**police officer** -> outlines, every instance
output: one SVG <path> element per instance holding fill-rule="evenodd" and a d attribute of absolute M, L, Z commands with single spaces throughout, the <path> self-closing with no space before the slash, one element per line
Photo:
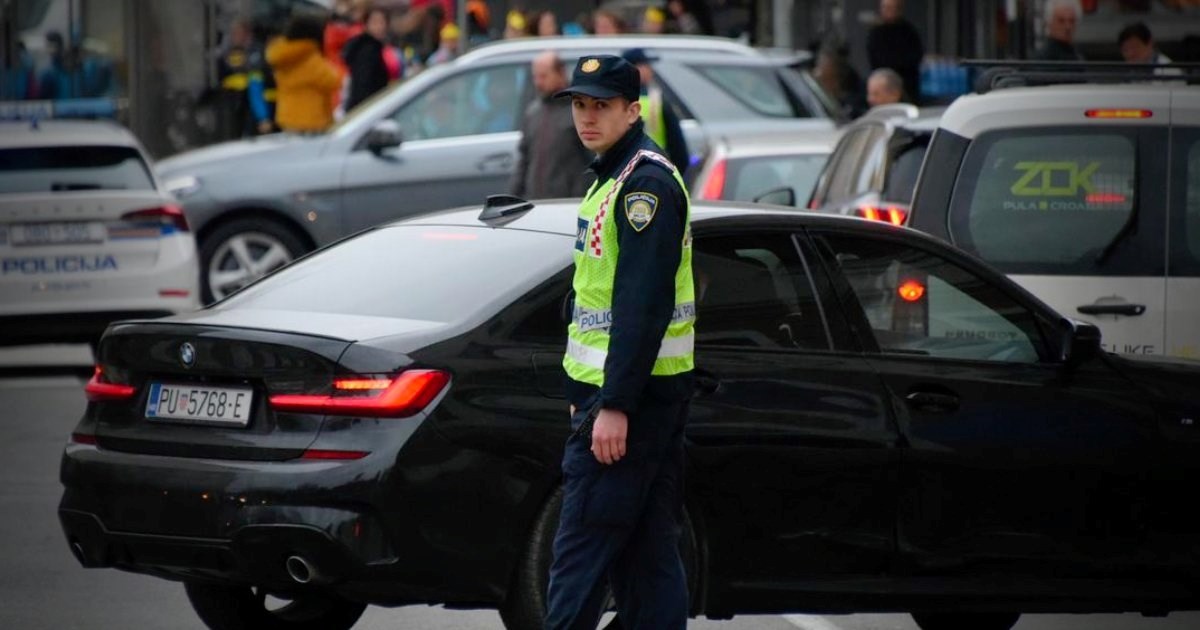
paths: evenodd
<path fill-rule="evenodd" d="M 692 386 L 694 306 L 688 196 L 679 172 L 645 133 L 640 114 L 638 72 L 629 62 L 612 55 L 580 58 L 571 85 L 558 94 L 571 97 L 573 120 L 581 142 L 598 155 L 590 167 L 598 177 L 580 206 L 575 254 L 575 314 L 568 328 L 568 349 L 564 359 L 574 432 L 567 443 L 562 463 L 564 496 L 547 597 L 546 629 L 595 628 L 602 614 L 606 586 L 611 585 L 624 628 L 666 630 L 685 628 L 688 610 L 686 579 L 679 552 L 682 513 L 683 431 Z"/>
<path fill-rule="evenodd" d="M 657 59 L 641 48 L 632 48 L 622 52 L 622 57 L 638 69 L 641 87 L 639 101 L 646 134 L 662 149 L 680 171 L 686 171 L 690 162 L 688 150 L 678 117 L 664 97 L 663 89 L 655 80 L 652 62 Z"/>

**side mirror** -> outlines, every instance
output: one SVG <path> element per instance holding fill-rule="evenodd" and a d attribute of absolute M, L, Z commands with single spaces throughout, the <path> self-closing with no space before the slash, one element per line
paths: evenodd
<path fill-rule="evenodd" d="M 790 206 L 796 206 L 796 196 L 794 191 L 790 186 L 776 188 L 766 192 L 752 199 L 754 203 L 763 203 Z"/>
<path fill-rule="evenodd" d="M 1060 360 L 1069 367 L 1075 367 L 1092 359 L 1102 351 L 1101 341 L 1102 337 L 1100 329 L 1092 324 L 1064 318 L 1062 327 L 1063 331 Z"/>
<path fill-rule="evenodd" d="M 385 150 L 401 146 L 402 140 L 402 133 L 399 125 L 395 120 L 385 119 L 376 123 L 368 133 L 365 142 L 366 148 L 377 155 Z"/>

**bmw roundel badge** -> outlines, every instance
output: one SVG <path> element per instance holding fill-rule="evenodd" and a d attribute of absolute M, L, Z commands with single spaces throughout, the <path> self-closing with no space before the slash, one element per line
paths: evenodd
<path fill-rule="evenodd" d="M 179 357 L 183 366 L 189 368 L 194 365 L 196 358 L 196 351 L 193 345 L 187 342 L 185 342 L 179 346 Z"/>

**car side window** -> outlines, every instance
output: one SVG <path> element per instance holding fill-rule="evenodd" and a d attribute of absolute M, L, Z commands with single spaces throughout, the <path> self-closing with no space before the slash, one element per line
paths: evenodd
<path fill-rule="evenodd" d="M 393 116 L 400 126 L 406 141 L 447 138 L 516 131 L 519 127 L 529 80 L 527 64 L 510 64 L 468 71 L 449 77 L 420 94 L 400 108 Z"/>
<path fill-rule="evenodd" d="M 980 136 L 968 151 L 958 181 L 968 183 L 956 193 L 951 207 L 964 211 L 950 213 L 950 231 L 955 243 L 1005 270 L 1038 273 L 1094 274 L 1104 262 L 1106 249 L 1127 229 L 1137 202 L 1137 137 L 1117 129 L 1101 132 L 1094 128 L 1073 131 L 1015 130 Z"/>
<path fill-rule="evenodd" d="M 696 283 L 697 320 L 696 327 L 697 343 L 702 346 L 785 349 L 830 350 L 831 343 L 814 287 L 790 234 L 763 234 L 713 235 L 696 239 L 693 261 L 694 278 Z"/>
<path fill-rule="evenodd" d="M 839 155 L 836 163 L 831 164 L 830 180 L 822 200 L 822 204 L 844 201 L 854 196 L 854 190 L 859 169 L 858 165 L 870 136 L 870 129 L 866 127 L 860 127 L 847 135 L 838 146 Z"/>
<path fill-rule="evenodd" d="M 838 271 L 849 285 L 870 326 L 874 338 L 883 353 L 917 355 L 951 359 L 1023 363 L 1037 363 L 1046 352 L 1035 314 L 1012 298 L 999 287 L 956 264 L 930 252 L 892 241 L 829 234 L 821 238 Z"/>

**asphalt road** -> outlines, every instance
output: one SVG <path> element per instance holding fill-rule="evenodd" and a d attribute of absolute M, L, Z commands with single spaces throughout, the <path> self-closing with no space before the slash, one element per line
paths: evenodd
<path fill-rule="evenodd" d="M 62 491 L 58 481 L 58 465 L 62 447 L 85 406 L 82 389 L 91 359 L 86 347 L 64 346 L 0 350 L 0 558 L 0 630 L 205 630 L 192 611 L 179 584 L 113 570 L 84 570 L 68 552 L 55 512 Z M 711 630 L 918 630 L 906 615 L 803 616 L 805 615 L 740 617 L 729 621 L 693 620 L 688 628 Z M 387 609 L 371 607 L 355 630 L 503 630 L 494 611 L 452 611 L 430 607 Z M 1200 627 L 1200 613 L 1175 613 L 1166 618 L 1148 619 L 1137 615 L 1025 616 L 1015 630 L 1193 630 Z"/>

